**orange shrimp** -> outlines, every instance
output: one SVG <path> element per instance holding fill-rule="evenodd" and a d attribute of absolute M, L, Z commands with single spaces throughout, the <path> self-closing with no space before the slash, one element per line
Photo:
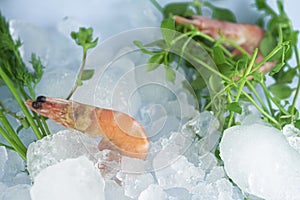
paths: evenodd
<path fill-rule="evenodd" d="M 229 22 L 212 19 L 202 16 L 194 16 L 187 18 L 182 17 L 178 16 L 174 16 L 174 20 L 175 20 L 177 24 L 191 24 L 195 26 L 199 30 L 205 33 L 213 38 L 217 40 L 221 37 L 220 32 L 224 37 L 229 39 L 239 45 L 244 49 L 250 54 L 252 54 L 255 48 L 258 48 L 265 34 L 264 30 L 258 26 L 250 24 L 236 23 Z M 276 62 L 267 62 L 259 69 L 264 73 L 268 72 L 271 68 L 275 66 Z M 259 51 L 256 61 L 257 62 L 261 61 L 263 58 L 262 54 Z M 235 55 L 240 54 L 239 50 L 234 50 L 233 53 Z"/>
<path fill-rule="evenodd" d="M 135 158 L 145 159 L 147 155 L 149 147 L 149 141 L 141 124 L 128 115 L 124 113 L 83 104 L 73 101 L 56 98 L 52 98 L 40 96 L 34 101 L 29 99 L 25 103 L 30 109 L 46 117 L 54 119 L 59 123 L 68 128 L 76 129 L 93 137 L 97 137 L 102 136 L 103 138 L 98 146 L 99 150 L 107 149 L 111 149 L 119 151 L 123 155 Z"/>

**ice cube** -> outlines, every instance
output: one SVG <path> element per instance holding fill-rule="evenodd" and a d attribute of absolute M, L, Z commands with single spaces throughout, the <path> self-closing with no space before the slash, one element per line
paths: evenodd
<path fill-rule="evenodd" d="M 118 172 L 120 171 L 121 167 L 121 156 L 118 152 L 109 150 L 108 149 L 104 149 L 104 150 L 98 152 L 94 157 L 96 158 L 97 162 L 96 164 L 100 170 L 102 175 L 106 181 L 107 180 L 114 179 Z"/>
<path fill-rule="evenodd" d="M 3 176 L 4 174 L 5 165 L 8 159 L 8 155 L 5 147 L 4 146 L 0 146 L 0 181 Z"/>
<path fill-rule="evenodd" d="M 31 184 L 31 180 L 30 177 L 27 172 L 22 171 L 18 173 L 13 177 L 12 182 L 14 185 L 21 184 Z"/>
<path fill-rule="evenodd" d="M 19 137 L 25 146 L 28 147 L 30 143 L 31 143 L 37 140 L 36 137 L 35 133 L 33 132 L 31 128 L 24 129 L 24 127 L 18 134 Z"/>
<path fill-rule="evenodd" d="M 149 171 L 148 162 L 140 159 L 127 157 L 126 156 L 122 156 L 121 163 L 121 169 L 123 173 L 143 173 Z"/>
<path fill-rule="evenodd" d="M 8 159 L 7 160 L 4 169 L 4 174 L 2 178 L 2 182 L 6 183 L 9 187 L 10 186 L 14 184 L 14 179 L 18 173 L 24 173 L 25 169 L 25 163 L 23 159 L 14 151 L 10 150 L 7 150 Z"/>
<path fill-rule="evenodd" d="M 201 182 L 191 189 L 191 192 L 193 195 L 191 199 L 194 200 L 200 200 L 205 199 L 214 200 L 218 200 L 218 190 L 216 188 L 213 184 L 206 184 L 205 182 Z"/>
<path fill-rule="evenodd" d="M 228 179 L 224 178 L 220 178 L 214 182 L 209 183 L 207 182 L 201 182 L 194 187 L 192 188 L 191 192 L 193 195 L 191 199 L 200 200 L 204 199 L 215 200 L 235 200 L 233 199 L 240 200 L 245 198 L 234 194 L 234 187 Z"/>
<path fill-rule="evenodd" d="M 113 180 L 109 180 L 105 182 L 105 199 L 108 200 L 114 200 L 112 199 L 121 200 L 129 200 L 132 198 L 125 196 L 124 191 L 124 190 L 117 182 Z"/>
<path fill-rule="evenodd" d="M 34 143 L 30 144 L 27 153 L 27 160 L 28 170 L 30 174 L 33 178 L 42 170 L 47 167 L 57 163 L 68 158 L 75 158 L 80 156 L 85 155 L 92 160 L 95 160 L 94 155 L 99 151 L 97 147 L 98 143 L 92 138 L 88 136 L 77 131 L 71 130 L 65 130 L 51 135 L 47 136 L 40 140 Z"/>
<path fill-rule="evenodd" d="M 205 179 L 207 183 L 212 183 L 218 181 L 218 180 L 224 178 L 222 177 L 226 177 L 225 176 L 224 168 L 221 166 L 214 166 L 216 167 L 212 168 L 210 172 L 209 173 L 208 175 L 207 173 L 206 179 Z"/>
<path fill-rule="evenodd" d="M 294 149 L 300 153 L 300 130 L 295 127 L 294 125 L 290 124 L 284 126 L 282 132 L 283 130 L 283 133 L 287 139 L 289 143 Z"/>
<path fill-rule="evenodd" d="M 191 120 L 185 124 L 183 125 L 182 130 L 183 134 L 188 135 L 196 135 L 201 138 L 200 139 L 198 146 L 198 152 L 199 156 L 204 155 L 213 150 L 216 146 L 218 142 L 220 137 L 220 133 L 218 130 L 219 126 L 219 122 L 216 117 L 213 116 L 212 113 L 206 111 L 202 113 L 201 113 Z"/>
<path fill-rule="evenodd" d="M 219 193 L 218 198 L 218 200 L 232 200 L 233 192 L 233 187 L 229 180 L 224 178 L 220 179 L 216 181 L 216 186 Z"/>
<path fill-rule="evenodd" d="M 104 180 L 99 172 L 99 171 L 89 159 L 83 156 L 73 159 L 68 159 L 46 168 L 41 171 L 36 177 L 33 185 L 30 192 L 31 194 L 32 200 L 43 200 L 64 199 L 81 200 L 85 199 L 94 200 L 104 200 L 105 198 L 104 190 L 105 184 Z"/>
<path fill-rule="evenodd" d="M 148 188 L 141 193 L 138 199 L 139 200 L 155 200 L 153 199 L 162 200 L 167 200 L 167 193 L 159 186 L 155 184 L 150 184 Z"/>
<path fill-rule="evenodd" d="M 168 194 L 168 199 L 171 200 L 184 200 L 191 199 L 191 195 L 188 190 L 184 188 L 180 188 L 176 187 L 177 188 L 172 188 L 164 191 Z"/>
<path fill-rule="evenodd" d="M 19 184 L 8 188 L 2 193 L 0 193 L 0 200 L 31 200 L 30 194 L 30 190 L 31 186 L 26 184 Z"/>
<path fill-rule="evenodd" d="M 218 162 L 217 158 L 211 153 L 209 152 L 205 154 L 201 156 L 200 156 L 199 160 L 200 159 L 199 167 L 204 170 L 207 171 L 211 169 L 217 165 Z"/>
<path fill-rule="evenodd" d="M 291 147 L 282 133 L 278 130 L 269 126 L 258 124 L 254 124 L 248 126 L 244 125 L 236 126 L 225 130 L 220 145 L 220 153 L 221 157 L 224 162 L 225 170 L 227 174 L 243 191 L 265 199 L 300 199 L 300 154 Z"/>
<path fill-rule="evenodd" d="M 190 191 L 192 187 L 193 186 L 194 186 L 198 183 L 204 180 L 205 174 L 205 173 L 201 168 L 197 167 L 195 167 L 192 163 L 188 162 L 187 158 L 183 156 L 179 156 L 177 160 L 174 161 L 171 165 L 166 167 L 162 169 L 158 169 L 155 172 L 156 177 L 159 185 L 164 189 L 168 189 L 176 187 L 180 187 L 185 188 Z"/>
<path fill-rule="evenodd" d="M 138 174 L 122 173 L 122 172 L 118 174 L 118 177 L 122 183 L 125 193 L 126 196 L 133 198 L 137 198 L 143 190 L 144 190 L 150 185 L 154 183 L 154 179 L 152 175 L 153 174 L 148 173 Z"/>

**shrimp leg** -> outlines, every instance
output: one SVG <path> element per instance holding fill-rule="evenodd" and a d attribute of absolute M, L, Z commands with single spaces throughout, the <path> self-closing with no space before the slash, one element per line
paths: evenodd
<path fill-rule="evenodd" d="M 100 151 L 105 148 L 117 150 L 123 155 L 141 159 L 145 159 L 147 155 L 149 147 L 149 141 L 145 132 L 141 124 L 128 115 L 124 113 L 112 110 L 92 106 L 68 100 L 39 96 L 36 101 L 28 100 L 25 103 L 30 109 L 46 117 L 51 118 L 66 127 L 80 131 L 94 137 L 102 136 L 103 138 L 98 147 Z"/>

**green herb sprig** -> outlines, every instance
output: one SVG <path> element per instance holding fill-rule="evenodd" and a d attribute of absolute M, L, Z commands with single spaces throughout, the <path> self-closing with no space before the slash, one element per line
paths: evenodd
<path fill-rule="evenodd" d="M 191 85 L 199 99 L 199 102 L 204 102 L 200 110 L 211 110 L 214 104 L 216 99 L 226 96 L 227 101 L 223 102 L 226 109 L 224 113 L 219 116 L 220 120 L 225 117 L 224 129 L 228 128 L 236 124 L 234 116 L 243 112 L 242 106 L 242 102 L 247 101 L 254 105 L 260 112 L 265 121 L 280 129 L 287 124 L 293 124 L 300 129 L 299 113 L 295 106 L 299 94 L 300 84 L 299 76 L 300 70 L 299 56 L 297 46 L 297 40 L 298 32 L 293 29 L 291 21 L 285 12 L 282 1 L 278 0 L 277 3 L 279 13 L 277 13 L 267 4 L 265 0 L 256 0 L 255 5 L 263 14 L 257 23 L 267 30 L 265 36 L 261 42 L 259 49 L 255 49 L 254 53 L 251 55 L 239 45 L 221 35 L 220 39 L 216 40 L 195 28 L 193 25 L 175 25 L 173 18 L 174 15 L 186 16 L 199 15 L 203 7 L 211 9 L 213 18 L 235 22 L 236 18 L 232 12 L 228 10 L 214 6 L 208 2 L 203 2 L 196 0 L 189 2 L 170 3 L 163 7 L 158 6 L 158 3 L 153 0 L 155 6 L 159 7 L 165 19 L 162 22 L 161 26 L 162 30 L 163 40 L 144 45 L 138 41 L 134 43 L 145 53 L 151 55 L 147 68 L 148 71 L 154 70 L 162 64 L 171 71 L 177 70 L 180 67 L 185 70 L 193 66 L 186 61 L 187 56 L 192 56 L 194 60 L 221 78 L 224 86 L 220 91 L 216 92 L 214 97 L 207 95 L 207 83 L 198 71 L 194 69 L 194 75 L 188 78 Z M 187 38 L 186 45 L 182 45 L 182 53 L 190 40 L 195 40 L 205 49 L 214 60 L 218 68 L 218 72 L 203 63 L 202 56 L 181 54 L 174 55 L 168 50 L 184 37 Z M 276 62 L 275 67 L 265 76 L 259 69 L 268 62 Z M 169 35 L 166 37 L 164 33 L 166 29 L 181 32 L 182 34 L 176 38 Z M 226 48 L 225 44 L 229 44 L 234 48 L 239 50 L 242 54 L 240 55 L 234 55 Z M 294 53 L 297 62 L 297 66 L 291 66 L 288 62 Z M 298 83 L 296 89 L 289 86 L 293 79 L 297 79 Z M 255 62 L 259 52 L 265 57 L 259 63 Z M 274 84 L 268 85 L 266 81 L 266 76 L 269 76 L 274 80 Z M 166 76 L 167 80 L 174 81 L 175 77 L 166 72 Z M 256 90 L 259 86 L 262 90 L 265 97 L 261 97 Z M 170 67 L 175 60 L 177 63 L 177 67 Z M 154 50 L 150 50 L 154 48 L 161 48 L 161 51 Z M 287 101 L 289 98 L 293 98 L 292 102 Z"/>
<path fill-rule="evenodd" d="M 81 27 L 78 32 L 71 32 L 71 38 L 75 40 L 76 44 L 82 47 L 83 51 L 82 63 L 74 86 L 69 94 L 66 99 L 70 99 L 78 87 L 82 85 L 82 81 L 88 80 L 92 78 L 94 71 L 93 69 L 84 69 L 86 64 L 87 53 L 88 49 L 90 49 L 96 47 L 98 40 L 98 38 L 97 38 L 93 40 L 93 29 L 91 28 L 87 28 Z"/>
<path fill-rule="evenodd" d="M 11 36 L 9 30 L 9 26 L 4 17 L 0 13 L 0 83 L 0 87 L 7 87 L 10 91 L 18 104 L 23 114 L 18 114 L 8 109 L 4 103 L 0 102 L 0 133 L 10 145 L 0 144 L 0 145 L 5 146 L 18 152 L 23 159 L 26 159 L 26 148 L 18 136 L 18 132 L 24 128 L 28 128 L 31 127 L 38 140 L 50 133 L 44 117 L 41 117 L 34 113 L 31 113 L 24 104 L 24 100 L 31 99 L 35 99 L 35 89 L 42 77 L 44 68 L 39 58 L 34 54 L 32 54 L 31 63 L 34 71 L 30 71 L 25 65 L 21 58 L 19 51 L 21 44 L 21 40 L 14 41 Z M 15 130 L 10 123 L 6 115 L 12 116 L 20 122 L 20 126 Z"/>

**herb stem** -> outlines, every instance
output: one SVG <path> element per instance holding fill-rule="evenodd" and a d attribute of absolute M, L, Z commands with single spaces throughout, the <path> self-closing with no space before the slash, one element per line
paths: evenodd
<path fill-rule="evenodd" d="M 150 1 L 163 15 L 163 9 L 159 3 L 155 0 L 150 0 Z"/>
<path fill-rule="evenodd" d="M 2 102 L 0 102 L 0 106 L 3 110 L 3 111 L 13 117 L 18 120 L 22 120 L 25 118 L 23 116 L 19 116 L 14 112 L 13 112 L 6 107 Z"/>
<path fill-rule="evenodd" d="M 289 113 L 281 106 L 279 102 L 272 97 L 268 92 L 268 90 L 265 84 L 264 83 L 260 83 L 261 86 L 265 92 L 266 96 L 266 98 L 270 100 L 278 107 L 281 112 L 287 115 L 290 115 L 290 113 Z M 272 109 L 272 105 L 270 104 L 271 107 L 269 108 Z"/>
<path fill-rule="evenodd" d="M 11 139 L 13 139 L 16 144 L 22 151 L 26 151 L 26 149 L 22 142 L 18 136 L 9 122 L 4 114 L 2 110 L 0 110 L 0 120 L 2 124 L 5 129 L 10 135 Z"/>
<path fill-rule="evenodd" d="M 248 87 L 253 93 L 259 102 L 260 104 L 267 113 L 268 109 L 258 93 L 257 92 L 256 90 L 250 81 L 247 81 L 246 84 Z"/>
<path fill-rule="evenodd" d="M 13 150 L 14 150 L 14 148 L 8 145 L 1 143 L 0 142 L 0 146 L 3 146 L 8 149 Z M 0 130 L 0 132 L 1 132 L 1 131 Z"/>
<path fill-rule="evenodd" d="M 242 93 L 243 89 L 245 85 L 248 80 L 248 76 L 251 71 L 251 69 L 252 69 L 256 58 L 258 53 L 258 49 L 256 48 L 253 53 L 253 55 L 251 59 L 243 76 L 240 84 L 238 88 L 238 91 L 236 96 L 234 102 L 239 102 L 240 97 Z M 230 114 L 229 118 L 228 127 L 231 127 L 232 121 L 233 123 L 234 112 L 231 111 Z"/>
<path fill-rule="evenodd" d="M 216 69 L 215 69 L 210 66 L 205 62 L 200 59 L 197 58 L 190 54 L 187 54 L 187 56 L 191 58 L 199 64 L 206 68 L 207 69 L 220 77 L 224 80 L 228 82 L 232 82 L 232 80 L 228 78 L 228 77 L 224 75 Z"/>
<path fill-rule="evenodd" d="M 40 119 L 37 113 L 33 112 L 33 115 L 36 122 L 38 126 L 40 131 L 41 131 L 42 135 L 42 136 L 46 136 L 47 135 L 43 126 L 41 122 L 40 123 Z"/>
<path fill-rule="evenodd" d="M 85 65 L 86 64 L 87 50 L 86 48 L 83 48 L 83 55 L 82 62 L 79 73 L 77 77 L 77 79 L 74 86 L 73 87 L 71 91 L 67 97 L 66 100 L 69 100 L 72 96 L 78 87 L 78 86 L 82 84 L 81 80 Z"/>
<path fill-rule="evenodd" d="M 11 145 L 15 151 L 17 151 L 20 156 L 25 160 L 26 160 L 26 150 L 25 146 L 21 143 L 22 144 L 18 144 L 18 142 L 14 140 L 15 137 L 12 138 L 12 137 L 15 133 L 14 130 L 11 132 L 7 133 L 8 130 L 4 130 L 4 129 L 1 125 L 0 127 L 0 132 L 1 134 L 5 139 Z M 1 121 L 4 126 L 8 126 L 10 125 L 9 123 L 7 124 L 1 120 L 5 119 L 3 117 L 5 115 L 1 116 L 3 114 L 0 110 L 0 115 Z"/>
<path fill-rule="evenodd" d="M 38 139 L 41 139 L 42 137 L 42 136 L 38 128 L 29 112 L 20 96 L 19 95 L 16 89 L 11 81 L 4 71 L 3 72 L 1 65 L 0 68 L 0 75 L 2 78 L 2 79 L 10 90 L 16 100 L 23 112 L 34 132 Z"/>
<path fill-rule="evenodd" d="M 43 116 L 41 116 L 41 120 L 46 132 L 46 135 L 50 135 L 51 133 L 48 127 L 48 124 L 46 122 L 46 118 Z"/>
<path fill-rule="evenodd" d="M 245 96 L 259 111 L 267 118 L 274 123 L 277 127 L 277 128 L 281 129 L 281 126 L 279 122 L 271 116 L 256 103 L 255 101 L 247 92 L 243 91 L 242 92 L 244 96 L 245 94 Z"/>
<path fill-rule="evenodd" d="M 218 46 L 216 45 L 223 46 L 219 44 L 222 44 L 227 43 L 231 46 L 239 51 L 243 54 L 248 56 L 249 58 L 250 56 L 250 54 L 243 48 L 242 47 L 231 40 L 222 36 L 221 38 L 216 41 L 215 45 Z"/>
<path fill-rule="evenodd" d="M 258 70 L 261 66 L 269 60 L 278 52 L 283 48 L 284 48 L 284 46 L 288 45 L 289 42 L 284 42 L 280 43 L 266 56 L 258 63 L 257 64 L 253 69 L 252 71 L 254 71 L 254 72 Z"/>

